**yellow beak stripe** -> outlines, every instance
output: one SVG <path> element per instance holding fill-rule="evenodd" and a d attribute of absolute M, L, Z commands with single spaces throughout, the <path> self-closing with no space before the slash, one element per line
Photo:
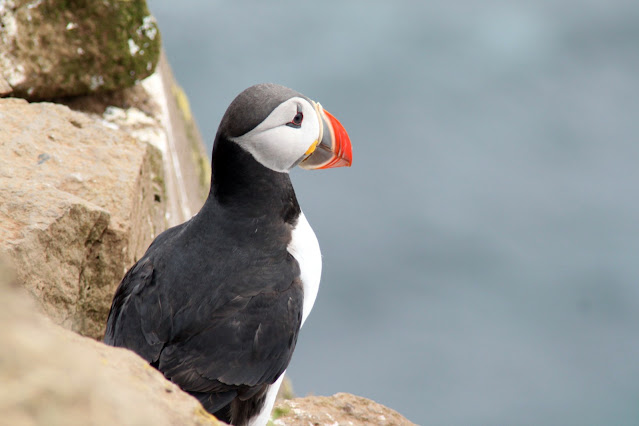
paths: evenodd
<path fill-rule="evenodd" d="M 308 149 L 305 153 L 305 155 L 309 155 L 314 152 L 319 142 L 319 140 L 316 140 Z"/>

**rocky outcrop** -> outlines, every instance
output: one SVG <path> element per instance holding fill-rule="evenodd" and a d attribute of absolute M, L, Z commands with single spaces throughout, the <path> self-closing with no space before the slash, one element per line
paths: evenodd
<path fill-rule="evenodd" d="M 35 100 L 102 92 L 129 87 L 153 73 L 160 54 L 160 38 L 156 23 L 143 0 L 130 0 L 126 1 L 108 0 L 95 1 L 87 0 L 66 1 L 60 0 L 3 0 L 0 5 L 0 95 L 9 95 Z"/>
<path fill-rule="evenodd" d="M 186 102 L 173 79 L 166 61 L 162 60 L 158 72 L 137 86 L 122 91 L 64 100 L 69 107 L 51 103 L 29 103 L 20 99 L 0 99 L 0 251 L 11 259 L 19 280 L 40 302 L 44 310 L 55 322 L 86 336 L 101 338 L 113 293 L 124 273 L 144 252 L 153 239 L 166 228 L 188 219 L 199 209 L 208 191 L 210 166 Z"/>
<path fill-rule="evenodd" d="M 152 145 L 161 151 L 165 175 L 164 183 L 167 195 L 167 226 L 174 226 L 188 219 L 199 210 L 208 193 L 211 175 L 209 155 L 205 150 L 201 137 L 191 113 L 188 101 L 183 91 L 175 81 L 165 56 L 161 55 L 156 72 L 136 86 L 119 91 L 102 94 L 61 99 L 57 100 L 75 110 L 96 116 L 109 126 L 122 130 L 138 140 Z"/>
<path fill-rule="evenodd" d="M 0 424 L 16 426 L 29 425 L 57 426 L 104 425 L 214 425 L 221 424 L 203 409 L 198 401 L 182 391 L 135 354 L 127 350 L 108 346 L 59 327 L 37 312 L 37 308 L 20 287 L 13 287 L 7 283 L 7 271 L 0 265 L 0 395 Z"/>
<path fill-rule="evenodd" d="M 309 425 L 344 425 L 357 426 L 361 425 L 396 426 L 403 425 L 408 426 L 414 424 L 395 411 L 366 398 L 344 393 L 339 393 L 329 397 L 321 396 L 311 396 L 278 402 L 273 412 L 273 423 L 278 426 Z"/>
<path fill-rule="evenodd" d="M 61 105 L 47 103 L 31 104 L 19 99 L 2 99 L 0 103 L 0 220 L 0 248 L 12 261 L 19 281 L 40 301 L 45 311 L 54 321 L 82 334 L 98 338 L 102 333 L 114 289 L 127 267 L 142 254 L 156 235 L 166 228 L 165 219 L 166 201 L 161 153 L 152 145 L 141 142 L 93 117 L 73 111 Z"/>

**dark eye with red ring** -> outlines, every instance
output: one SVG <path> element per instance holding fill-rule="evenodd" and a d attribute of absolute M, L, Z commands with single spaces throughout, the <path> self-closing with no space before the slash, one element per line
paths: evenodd
<path fill-rule="evenodd" d="M 301 112 L 297 112 L 292 121 L 285 124 L 288 126 L 296 128 L 300 128 L 303 120 L 303 113 Z"/>

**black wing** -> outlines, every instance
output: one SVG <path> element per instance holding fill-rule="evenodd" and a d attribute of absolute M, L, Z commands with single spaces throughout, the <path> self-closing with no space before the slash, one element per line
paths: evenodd
<path fill-rule="evenodd" d="M 171 330 L 171 320 L 167 312 L 162 308 L 162 300 L 163 296 L 153 278 L 154 268 L 149 258 L 143 258 L 128 271 L 115 293 L 107 323 L 104 342 L 112 346 L 125 347 L 132 350 L 150 363 L 156 363 L 161 351 L 170 338 Z"/>
<path fill-rule="evenodd" d="M 289 288 L 282 292 L 261 293 L 251 297 L 238 296 L 232 300 L 233 309 L 226 306 L 225 316 L 217 318 L 202 330 L 190 332 L 186 328 L 184 335 L 193 337 L 167 345 L 161 353 L 159 361 L 159 368 L 165 375 L 176 383 L 185 384 L 185 389 L 200 392 L 217 392 L 238 387 L 250 387 L 273 383 L 286 368 L 289 363 L 295 347 L 301 322 L 302 306 L 302 287 L 300 281 L 294 281 Z"/>
<path fill-rule="evenodd" d="M 142 259 L 128 271 L 115 294 L 107 325 L 104 343 L 131 349 L 162 371 L 167 377 L 187 391 L 195 394 L 203 393 L 216 400 L 206 408 L 215 410 L 237 395 L 243 399 L 263 390 L 265 385 L 275 382 L 288 366 L 295 347 L 302 317 L 303 291 L 299 276 L 299 266 L 292 256 L 286 255 L 275 261 L 269 258 L 268 269 L 264 265 L 242 266 L 226 265 L 227 269 L 238 270 L 237 276 L 227 276 L 228 282 L 220 283 L 206 282 L 214 278 L 195 267 L 166 268 L 167 262 L 182 262 L 175 256 L 154 260 L 153 249 L 157 240 Z M 173 269 L 182 271 L 180 276 L 170 276 Z M 192 257 L 185 255 L 178 258 L 187 259 Z"/>

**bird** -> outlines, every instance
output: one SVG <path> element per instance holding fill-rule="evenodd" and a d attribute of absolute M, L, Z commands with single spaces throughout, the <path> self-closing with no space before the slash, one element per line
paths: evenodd
<path fill-rule="evenodd" d="M 318 292 L 322 267 L 321 253 L 317 238 L 299 205 L 288 172 L 298 166 L 307 170 L 352 166 L 352 150 L 350 138 L 341 123 L 318 103 L 292 89 L 271 82 L 248 87 L 232 101 L 219 124 L 212 150 L 212 174 L 209 194 L 201 209 L 190 219 L 159 234 L 141 258 L 128 270 L 115 292 L 107 321 L 104 342 L 109 345 L 131 349 L 176 384 L 199 400 L 205 409 L 219 419 L 233 425 L 265 425 L 269 419 L 276 395 L 295 348 L 300 330 L 312 308 Z"/>

